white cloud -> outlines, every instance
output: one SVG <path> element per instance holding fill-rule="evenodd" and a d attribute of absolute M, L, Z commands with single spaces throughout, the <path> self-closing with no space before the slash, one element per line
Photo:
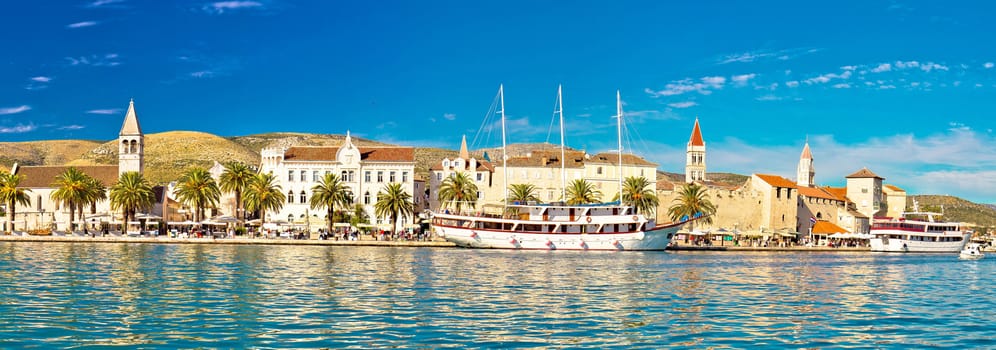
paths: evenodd
<path fill-rule="evenodd" d="M 987 69 L 990 69 L 994 67 L 994 63 L 992 62 L 987 62 L 983 64 L 983 67 Z"/>
<path fill-rule="evenodd" d="M 203 71 L 198 71 L 189 73 L 190 77 L 197 78 L 210 78 L 216 76 L 216 72 L 209 70 L 201 70 Z"/>
<path fill-rule="evenodd" d="M 822 84 L 827 83 L 834 79 L 849 79 L 852 75 L 852 70 L 845 70 L 842 74 L 830 73 L 825 74 L 812 78 L 807 79 L 802 81 L 808 85 L 818 84 Z"/>
<path fill-rule="evenodd" d="M 833 88 L 840 89 L 851 88 L 851 85 L 848 83 L 839 83 L 832 86 Z"/>
<path fill-rule="evenodd" d="M 905 62 L 901 61 L 897 61 L 894 66 L 898 69 L 917 68 L 921 64 L 917 61 L 907 61 Z"/>
<path fill-rule="evenodd" d="M 0 134 L 20 133 L 24 133 L 32 131 L 36 129 L 37 127 L 33 125 L 27 125 L 19 124 L 12 127 L 8 127 L 0 126 Z"/>
<path fill-rule="evenodd" d="M 85 128 L 84 126 L 80 125 L 65 125 L 67 126 L 62 126 L 57 128 L 57 130 L 77 130 Z"/>
<path fill-rule="evenodd" d="M 243 9 L 262 8 L 263 4 L 256 1 L 221 1 L 208 4 L 203 7 L 204 10 L 211 13 L 221 14 L 226 11 Z"/>
<path fill-rule="evenodd" d="M 891 71 L 892 67 L 891 64 L 887 63 L 883 63 L 872 69 L 871 68 L 871 72 L 875 73 L 886 72 Z"/>
<path fill-rule="evenodd" d="M 778 101 L 783 99 L 784 98 L 771 94 L 766 94 L 768 95 L 763 95 L 756 98 L 756 100 L 761 101 Z"/>
<path fill-rule="evenodd" d="M 37 82 L 44 83 L 50 82 L 52 79 L 52 78 L 44 76 L 38 76 L 30 78 L 30 80 Z"/>
<path fill-rule="evenodd" d="M 31 110 L 31 107 L 27 105 L 20 105 L 22 106 L 14 107 L 0 108 L 0 115 L 5 115 L 21 113 L 26 111 Z"/>
<path fill-rule="evenodd" d="M 723 84 L 725 83 L 726 79 L 725 77 L 718 76 L 714 76 L 712 77 L 705 77 L 701 79 L 703 82 L 714 88 L 722 88 Z"/>
<path fill-rule="evenodd" d="M 799 86 L 799 82 L 797 81 L 789 81 L 785 83 L 786 86 L 790 88 L 794 88 Z"/>
<path fill-rule="evenodd" d="M 456 114 L 450 113 L 445 113 L 444 115 L 443 113 L 443 118 L 447 120 L 451 120 L 451 121 L 456 119 Z"/>
<path fill-rule="evenodd" d="M 87 7 L 93 8 L 100 7 L 107 5 L 110 5 L 124 2 L 126 0 L 97 0 L 87 5 Z"/>
<path fill-rule="evenodd" d="M 858 67 L 851 65 L 847 66 L 844 66 L 840 67 L 842 71 L 843 70 L 848 71 L 852 71 L 856 69 Z"/>
<path fill-rule="evenodd" d="M 749 80 L 755 78 L 757 74 L 751 73 L 750 74 L 736 75 L 731 77 L 731 81 L 736 85 L 738 86 L 742 86 L 746 85 Z"/>
<path fill-rule="evenodd" d="M 121 63 L 118 59 L 119 55 L 115 53 L 108 53 L 110 54 L 98 55 L 94 55 L 75 57 L 65 57 L 71 66 L 82 66 L 111 67 L 120 65 Z"/>
<path fill-rule="evenodd" d="M 946 66 L 931 62 L 921 65 L 920 68 L 925 72 L 929 72 L 932 70 L 940 70 L 947 71 L 950 69 Z"/>
<path fill-rule="evenodd" d="M 725 83 L 726 78 L 721 76 L 701 77 L 700 82 L 696 82 L 689 78 L 669 83 L 665 85 L 665 89 L 659 91 L 655 91 L 645 87 L 645 92 L 655 97 L 679 95 L 689 92 L 697 92 L 704 95 L 710 95 L 714 89 L 721 89 Z"/>
<path fill-rule="evenodd" d="M 893 89 L 897 88 L 893 85 L 889 84 L 885 85 L 882 85 L 878 86 L 878 89 L 882 90 L 889 89 Z"/>
<path fill-rule="evenodd" d="M 804 55 L 815 53 L 821 51 L 821 49 L 815 48 L 792 48 L 773 51 L 769 50 L 757 50 L 746 52 L 728 55 L 721 57 L 717 60 L 717 64 L 742 63 L 746 63 L 765 60 L 789 60 Z"/>
<path fill-rule="evenodd" d="M 107 115 L 114 115 L 122 113 L 122 109 L 118 108 L 113 108 L 111 109 L 99 109 L 89 110 L 84 113 L 90 114 Z"/>
<path fill-rule="evenodd" d="M 78 22 L 67 25 L 66 28 L 72 29 L 79 28 L 94 26 L 98 24 L 98 22 L 94 21 L 85 21 L 81 22 Z"/>
<path fill-rule="evenodd" d="M 696 102 L 692 101 L 683 101 L 685 102 L 681 102 L 669 103 L 668 106 L 680 109 L 692 107 L 698 105 Z"/>

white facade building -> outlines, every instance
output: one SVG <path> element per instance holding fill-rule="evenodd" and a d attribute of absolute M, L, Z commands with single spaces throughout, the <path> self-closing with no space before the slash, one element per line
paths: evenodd
<path fill-rule="evenodd" d="M 313 187 L 319 184 L 325 173 L 337 174 L 353 195 L 353 202 L 361 204 L 373 224 L 391 224 L 390 217 L 379 218 L 375 215 L 374 206 L 377 200 L 377 194 L 390 183 L 401 183 L 405 191 L 413 196 L 417 195 L 414 186 L 415 164 L 414 147 L 356 147 L 348 132 L 344 142 L 340 147 L 316 146 L 295 146 L 287 148 L 270 148 L 262 150 L 260 172 L 274 174 L 278 184 L 287 198 L 283 208 L 278 212 L 267 212 L 266 217 L 270 220 L 302 223 L 306 220 L 323 220 L 326 209 L 311 210 L 309 205 Z M 399 228 L 413 223 L 412 217 L 399 218 Z"/>

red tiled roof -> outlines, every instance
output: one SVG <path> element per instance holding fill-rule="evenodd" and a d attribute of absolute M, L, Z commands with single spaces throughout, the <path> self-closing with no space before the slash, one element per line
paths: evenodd
<path fill-rule="evenodd" d="M 797 188 L 796 184 L 792 181 L 780 176 L 775 175 L 759 174 L 754 174 L 763 181 L 770 185 L 774 187 L 789 188 Z"/>
<path fill-rule="evenodd" d="M 829 193 L 842 200 L 849 201 L 849 200 L 846 195 L 847 191 L 846 187 L 839 188 L 829 187 L 824 187 L 823 189 Z"/>
<path fill-rule="evenodd" d="M 377 162 L 386 162 L 390 161 L 399 162 L 415 162 L 414 148 L 410 147 L 358 147 L 362 161 Z M 284 159 L 291 161 L 335 161 L 339 147 L 320 146 L 295 146 L 287 149 L 284 154 Z"/>
<path fill-rule="evenodd" d="M 803 151 L 801 155 L 801 159 L 813 159 L 813 157 L 811 153 L 810 148 L 807 141 L 804 147 Z"/>
<path fill-rule="evenodd" d="M 662 179 L 657 181 L 656 188 L 658 191 L 673 191 L 675 187 L 674 183 L 670 181 L 665 179 Z"/>
<path fill-rule="evenodd" d="M 844 201 L 845 199 L 839 197 L 829 192 L 822 188 L 814 187 L 798 187 L 798 194 L 808 197 L 815 198 L 821 198 L 835 200 L 840 201 Z"/>
<path fill-rule="evenodd" d="M 509 167 L 538 167 L 557 168 L 561 167 L 560 157 L 561 158 L 560 150 L 535 150 L 526 156 L 511 157 L 508 161 Z M 564 154 L 566 161 L 564 165 L 565 168 L 580 168 L 584 166 L 585 160 L 583 151 L 565 150 Z"/>
<path fill-rule="evenodd" d="M 610 153 L 600 153 L 592 156 L 586 161 L 595 164 L 619 164 L 619 158 L 618 153 Z M 648 161 L 641 157 L 631 154 L 622 154 L 622 163 L 625 165 L 650 166 L 656 167 L 657 164 Z"/>
<path fill-rule="evenodd" d="M 846 178 L 872 178 L 885 179 L 875 174 L 866 168 L 862 168 L 862 169 L 852 174 L 845 177 Z"/>
<path fill-rule="evenodd" d="M 692 133 L 689 142 L 689 146 L 704 146 L 704 141 L 701 132 L 698 119 L 696 118 Z"/>
<path fill-rule="evenodd" d="M 25 176 L 20 185 L 24 188 L 51 188 L 57 176 L 58 176 L 71 166 L 19 166 L 16 173 Z M 117 165 L 103 165 L 99 166 L 72 166 L 84 173 L 100 181 L 104 186 L 109 187 L 113 185 L 117 182 L 119 169 Z"/>
<path fill-rule="evenodd" d="M 849 233 L 849 231 L 837 225 L 827 221 L 817 221 L 814 225 L 812 229 L 812 234 L 824 234 L 845 233 Z"/>
<path fill-rule="evenodd" d="M 885 184 L 884 187 L 896 192 L 905 192 L 905 190 L 894 185 L 889 184 Z"/>

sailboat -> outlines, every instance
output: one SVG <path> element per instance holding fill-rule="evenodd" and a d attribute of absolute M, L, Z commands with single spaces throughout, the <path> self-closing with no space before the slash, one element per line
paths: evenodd
<path fill-rule="evenodd" d="M 636 212 L 635 208 L 615 202 L 612 203 L 582 205 L 519 203 L 507 204 L 502 216 L 485 214 L 469 215 L 442 210 L 433 214 L 432 227 L 437 235 L 462 247 L 475 248 L 548 250 L 597 250 L 628 251 L 665 250 L 674 234 L 686 221 L 660 225 L 653 219 Z M 621 125 L 623 117 L 620 96 L 617 91 L 617 130 L 619 138 L 620 167 L 622 163 Z M 505 161 L 505 124 L 503 86 L 499 87 L 500 110 L 502 123 L 502 151 Z M 558 100 L 561 130 L 561 149 L 563 153 L 563 118 L 562 95 L 558 88 Z M 507 166 L 503 165 L 507 199 Z M 622 190 L 622 176 L 620 171 L 620 193 Z M 562 177 L 562 182 L 566 182 L 566 177 Z"/>

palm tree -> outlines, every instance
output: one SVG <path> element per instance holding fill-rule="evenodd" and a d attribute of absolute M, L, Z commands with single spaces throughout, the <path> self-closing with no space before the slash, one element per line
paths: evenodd
<path fill-rule="evenodd" d="M 0 172 L 0 203 L 6 204 L 6 211 L 8 224 L 7 227 L 7 234 L 13 233 L 14 227 L 14 219 L 16 211 L 16 205 L 30 206 L 30 196 L 26 193 L 31 191 L 28 189 L 18 188 L 24 177 L 23 175 L 13 174 L 5 172 Z"/>
<path fill-rule="evenodd" d="M 438 198 L 443 207 L 447 207 L 452 202 L 454 205 L 456 212 L 460 212 L 462 206 L 466 204 L 475 209 L 478 197 L 477 193 L 478 189 L 477 187 L 466 173 L 460 172 L 456 172 L 445 179 L 439 187 Z"/>
<path fill-rule="evenodd" d="M 581 204 L 598 203 L 601 199 L 601 192 L 590 183 L 583 179 L 576 179 L 570 183 L 567 189 L 567 204 L 574 205 Z"/>
<path fill-rule="evenodd" d="M 535 185 L 531 184 L 512 184 L 509 189 L 510 190 L 509 195 L 507 201 L 511 202 L 515 202 L 517 201 L 522 203 L 531 201 L 536 202 L 541 202 L 537 193 L 537 189 Z"/>
<path fill-rule="evenodd" d="M 107 187 L 101 182 L 95 178 L 90 176 L 87 176 L 86 194 L 84 199 L 84 203 L 78 206 L 79 219 L 84 219 L 83 210 L 86 204 L 88 204 L 92 215 L 96 213 L 96 207 L 97 203 L 108 199 L 107 191 Z M 88 231 L 85 222 L 83 225 L 83 229 L 85 233 Z"/>
<path fill-rule="evenodd" d="M 135 214 L 138 210 L 146 210 L 152 208 L 156 200 L 153 188 L 139 172 L 126 172 L 121 174 L 117 183 L 110 188 L 110 204 L 112 210 L 122 209 L 125 225 L 134 220 Z"/>
<path fill-rule="evenodd" d="M 57 189 L 51 193 L 50 197 L 55 201 L 69 208 L 69 215 L 67 227 L 69 232 L 74 232 L 74 225 L 75 217 L 78 207 L 82 207 L 83 203 L 88 203 L 91 195 L 88 188 L 90 182 L 88 175 L 74 167 L 70 167 L 56 177 L 53 186 Z"/>
<path fill-rule="evenodd" d="M 380 217 L 390 217 L 392 221 L 393 232 L 397 232 L 397 221 L 400 216 L 409 216 L 413 214 L 414 210 L 414 206 L 412 202 L 412 196 L 406 192 L 400 183 L 390 183 L 386 188 L 378 193 L 377 197 L 377 201 L 374 206 L 375 214 Z"/>
<path fill-rule="evenodd" d="M 191 168 L 180 179 L 175 191 L 178 199 L 183 203 L 196 208 L 195 213 L 195 221 L 199 222 L 204 219 L 204 209 L 208 207 L 215 207 L 220 199 L 220 189 L 208 170 L 201 168 Z"/>
<path fill-rule="evenodd" d="M 352 203 L 352 195 L 350 189 L 342 182 L 338 176 L 333 173 L 326 173 L 319 183 L 311 188 L 312 193 L 310 201 L 310 205 L 311 209 L 327 208 L 327 213 L 326 217 L 328 225 L 328 231 L 332 232 L 334 220 L 333 214 L 336 206 L 344 207 Z"/>
<path fill-rule="evenodd" d="M 282 207 L 286 199 L 285 195 L 282 192 L 282 187 L 276 184 L 276 177 L 271 173 L 264 173 L 255 175 L 246 188 L 244 195 L 246 208 L 250 211 L 260 211 L 260 216 L 261 222 L 266 222 L 266 210 L 279 211 Z"/>
<path fill-rule="evenodd" d="M 693 218 L 697 216 L 702 216 L 703 223 L 708 224 L 712 223 L 712 214 L 716 212 L 716 207 L 708 198 L 705 188 L 698 184 L 692 183 L 684 186 L 679 192 L 679 196 L 673 200 L 674 204 L 669 207 L 668 211 L 669 215 L 673 221 L 678 221 L 687 218 Z"/>
<path fill-rule="evenodd" d="M 659 201 L 653 189 L 649 188 L 651 184 L 645 177 L 638 177 L 632 176 L 626 178 L 623 185 L 622 198 L 622 203 L 635 208 L 637 213 L 648 213 L 656 211 Z"/>
<path fill-rule="evenodd" d="M 245 209 L 243 205 L 243 193 L 255 175 L 249 166 L 244 163 L 232 161 L 226 164 L 225 168 L 220 177 L 220 189 L 225 192 L 234 192 L 236 203 L 236 219 L 240 220 L 241 225 L 244 225 L 245 213 Z"/>

